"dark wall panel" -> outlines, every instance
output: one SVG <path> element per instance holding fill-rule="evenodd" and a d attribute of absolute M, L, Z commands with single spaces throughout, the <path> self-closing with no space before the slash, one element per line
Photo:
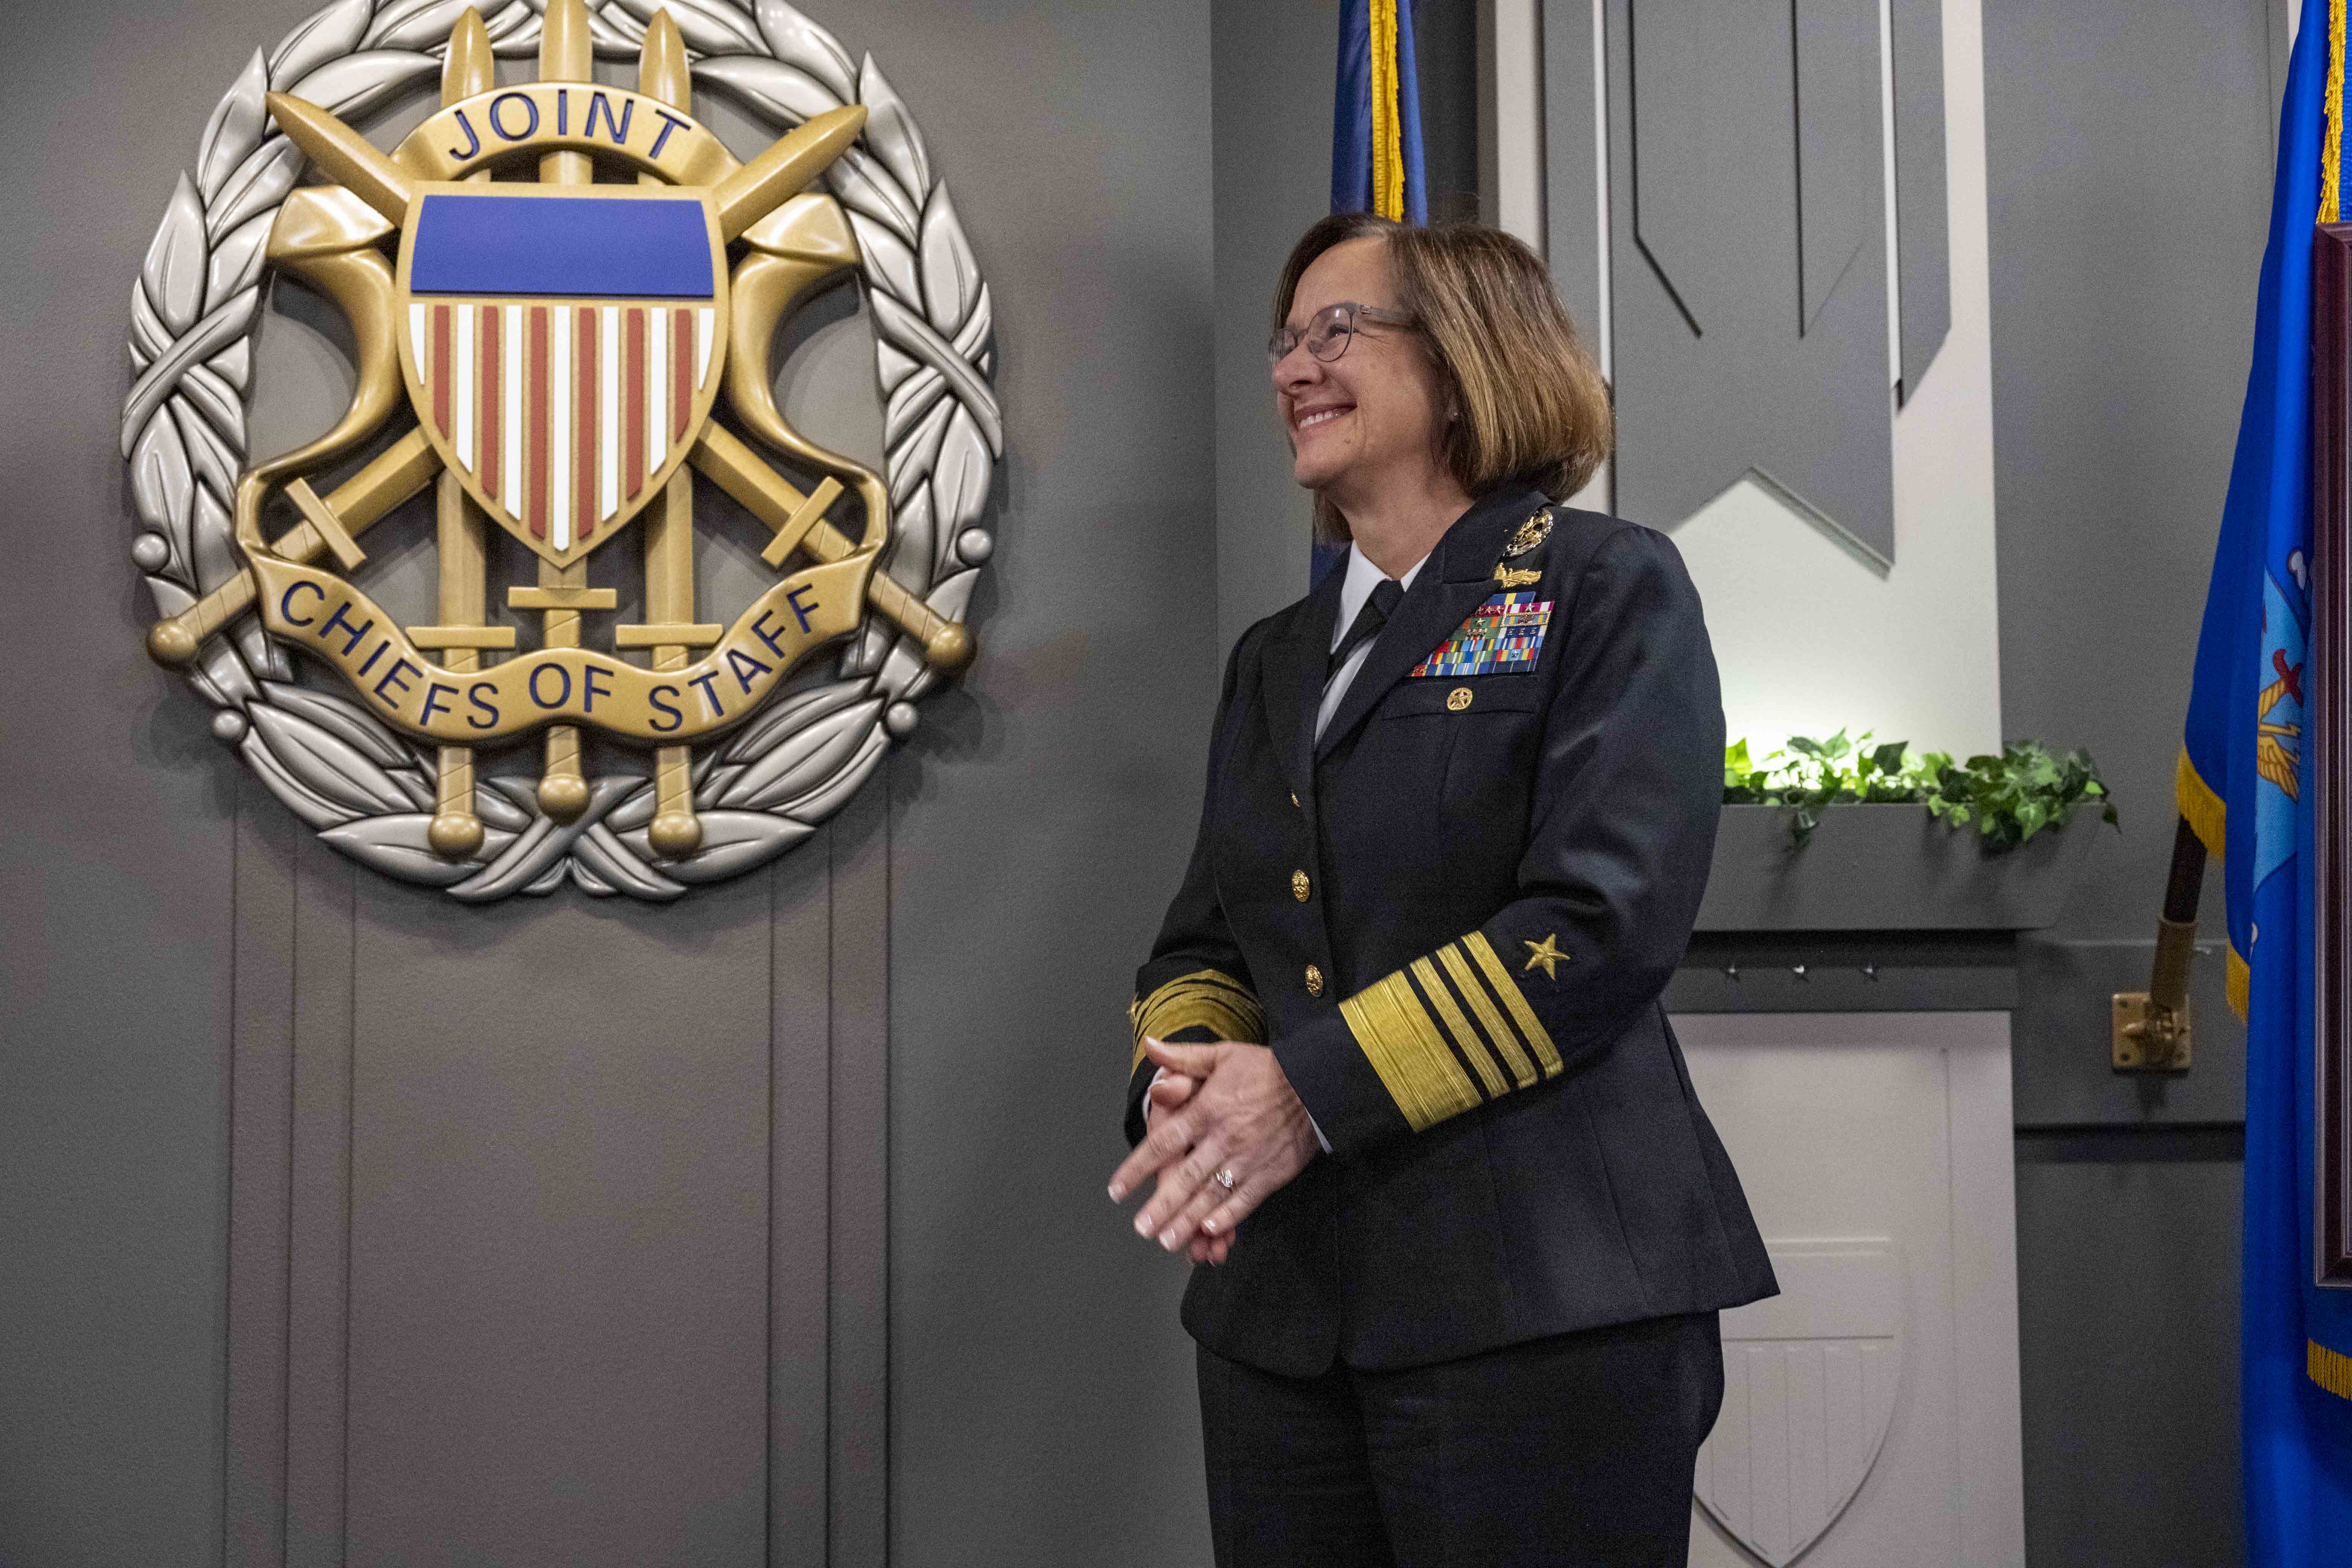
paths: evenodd
<path fill-rule="evenodd" d="M 1265 353 L 1272 294 L 1288 251 L 1303 231 L 1328 211 L 1332 106 L 1328 79 L 1338 32 L 1338 0 L 1268 5 L 1255 0 L 1217 0 L 1213 7 L 1214 332 L 1216 422 L 1213 450 L 1218 579 L 1215 648 L 1218 658 L 1256 620 L 1297 598 L 1307 588 L 1311 502 L 1292 482 L 1288 445 L 1274 406 Z M 1205 728 L 1189 739 L 1193 748 L 1205 748 Z"/>
<path fill-rule="evenodd" d="M 2092 749 L 2122 805 L 2123 837 L 2105 843 L 2058 935 L 2151 937 L 2173 838 L 2172 776 L 2194 647 L 2251 352 L 2254 296 L 2271 187 L 2270 6 L 2259 0 L 1990 0 L 1985 5 L 1989 204 L 2002 700 L 2005 733 Z M 2209 879 L 2210 929 L 2219 931 L 2219 876 Z"/>
<path fill-rule="evenodd" d="M 1429 218 L 1433 223 L 1476 220 L 1479 195 L 1478 134 L 1477 16 L 1482 0 L 1418 0 L 1414 6 L 1414 36 L 1421 96 Z"/>
<path fill-rule="evenodd" d="M 2018 1173 L 2020 1308 L 2028 1563 L 2038 1568 L 2227 1568 L 2242 1561 L 2237 1439 L 2238 1211 L 2243 1181 L 2233 1130 L 2020 1138 Z"/>
<path fill-rule="evenodd" d="M 0 669 L 21 700 L 5 706 L 0 860 L 0 1560 L 14 1564 L 207 1563 L 219 1554 L 231 882 L 236 768 L 205 732 L 206 711 L 146 660 L 140 640 L 150 608 L 129 560 L 131 507 L 113 435 L 127 379 L 122 347 L 130 295 L 150 233 L 213 103 L 255 47 L 223 0 L 146 6 L 66 5 L 16 28 L 0 123 L 15 153 L 0 168 Z"/>
<path fill-rule="evenodd" d="M 1118 1158 L 1132 976 L 1190 852 L 1217 678 L 1213 346 L 1229 313 L 1212 289 L 1211 8 L 1205 4 L 926 4 L 844 10 L 835 24 L 873 48 L 934 140 L 995 298 L 1008 434 L 999 552 L 978 602 L 982 653 L 969 680 L 925 704 L 923 726 L 891 773 L 891 1561 L 900 1568 L 1097 1563 L 1187 1568 L 1208 1559 L 1190 1345 L 1174 1316 L 1184 1269 L 1138 1240 L 1104 1190 Z"/>
<path fill-rule="evenodd" d="M 2121 805 L 2123 833 L 2104 838 L 2061 923 L 2025 947 L 2018 1024 L 2019 1204 L 2029 1559 L 2034 1563 L 2220 1564 L 2239 1562 L 2236 1383 L 2242 1033 L 2224 1008 L 2218 949 L 2197 961 L 2197 1065 L 2182 1080 L 2120 1079 L 2107 1069 L 2105 1008 L 2109 991 L 2143 988 L 2174 831 L 2172 777 L 2191 661 L 2249 362 L 2256 279 L 2268 211 L 2282 9 L 2266 0 L 1986 0 L 1985 19 L 1992 352 L 2004 733 L 2091 748 Z M 2219 868 L 2207 878 L 2202 927 L 2218 940 L 2222 916 Z"/>
<path fill-rule="evenodd" d="M 518 901 L 453 922 L 428 897 L 367 885 L 353 935 L 354 965 L 349 1461 L 354 1559 L 368 1563 L 429 1561 L 436 1542 L 461 1541 L 496 1558 L 533 1551 L 757 1563 L 764 1535 L 768 1259 L 769 878 L 752 877 L 657 911 Z M 822 1200 L 822 1187 L 789 1194 L 795 1205 Z"/>

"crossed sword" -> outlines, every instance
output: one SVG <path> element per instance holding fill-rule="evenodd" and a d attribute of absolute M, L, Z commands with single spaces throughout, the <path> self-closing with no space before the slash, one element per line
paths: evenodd
<path fill-rule="evenodd" d="M 351 318 L 361 350 L 358 384 L 343 419 L 318 440 L 242 476 L 235 507 L 238 543 L 299 564 L 332 553 L 347 572 L 365 559 L 356 537 L 439 476 L 440 626 L 411 628 L 412 641 L 440 650 L 450 670 L 473 671 L 483 652 L 514 647 L 513 629 L 484 625 L 485 523 L 419 425 L 324 496 L 301 478 L 359 444 L 393 414 L 401 397 L 392 270 L 378 245 L 411 211 L 412 176 L 327 110 L 280 93 L 266 101 L 279 127 L 337 185 L 304 188 L 290 195 L 268 242 L 271 260 L 324 290 Z M 866 536 L 856 544 L 824 518 L 845 487 L 831 476 L 805 495 L 780 477 L 749 445 L 709 419 L 687 459 L 772 531 L 762 558 L 779 571 L 796 551 L 830 564 L 887 540 L 888 496 L 879 476 L 805 439 L 782 419 L 767 376 L 770 345 L 783 313 L 818 282 L 856 261 L 856 245 L 836 205 L 817 196 L 794 200 L 859 134 L 867 114 L 861 105 L 819 113 L 710 189 L 723 240 L 745 239 L 750 252 L 735 269 L 725 389 L 737 416 L 766 443 L 814 467 L 849 476 L 865 507 Z M 686 668 L 692 647 L 717 641 L 723 627 L 693 624 L 691 479 L 681 468 L 646 520 L 647 625 L 618 628 L 618 646 L 649 649 L 656 670 Z M 169 668 L 193 663 L 205 642 L 254 605 L 257 586 L 243 568 L 183 612 L 154 624 L 146 641 L 152 658 Z M 878 569 L 865 575 L 866 603 L 921 645 L 926 661 L 943 672 L 962 668 L 975 651 L 970 634 Z M 509 589 L 510 605 L 544 612 L 546 647 L 578 647 L 582 611 L 616 608 L 615 594 L 585 586 L 584 560 L 562 568 L 541 561 L 539 587 Z M 440 747 L 438 805 L 427 836 L 436 852 L 459 859 L 480 848 L 472 748 Z M 656 810 L 648 836 L 658 853 L 678 858 L 698 847 L 702 831 L 693 808 L 690 749 L 669 745 L 656 749 Z M 542 26 L 540 80 L 589 81 L 593 59 L 585 0 L 551 0 Z M 683 38 L 666 9 L 647 25 L 638 90 L 683 110 L 690 109 L 690 78 Z M 574 821 L 589 804 L 576 727 L 551 725 L 539 796 L 541 810 L 557 822 Z M 494 60 L 481 14 L 468 8 L 454 26 L 440 95 L 445 109 L 492 89 Z M 259 532 L 260 502 L 279 480 L 305 521 L 270 542 Z M 541 182 L 584 185 L 594 178 L 588 154 L 562 150 L 541 155 Z"/>

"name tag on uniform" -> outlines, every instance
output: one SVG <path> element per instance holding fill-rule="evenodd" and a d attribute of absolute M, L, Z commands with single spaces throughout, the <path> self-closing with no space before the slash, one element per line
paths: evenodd
<path fill-rule="evenodd" d="M 1451 637 L 1409 673 L 1413 677 L 1461 677 L 1530 670 L 1538 657 L 1554 603 L 1536 600 L 1531 591 L 1497 594 L 1486 600 Z"/>

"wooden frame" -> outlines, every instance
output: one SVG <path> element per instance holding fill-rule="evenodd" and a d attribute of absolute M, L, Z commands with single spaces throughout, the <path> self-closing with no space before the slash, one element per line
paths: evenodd
<path fill-rule="evenodd" d="M 2310 650 L 2313 698 L 2310 711 L 2315 817 L 2315 1274 L 2319 1285 L 2352 1289 L 2352 773 L 2347 773 L 2347 747 L 2352 742 L 2352 564 L 2347 548 L 2352 526 L 2352 225 L 2322 226 L 2315 234 L 2313 512 L 2314 552 Z"/>

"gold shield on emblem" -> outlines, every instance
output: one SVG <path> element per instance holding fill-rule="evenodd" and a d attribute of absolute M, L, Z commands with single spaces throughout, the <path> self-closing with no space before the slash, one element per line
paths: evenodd
<path fill-rule="evenodd" d="M 707 193 L 675 188 L 419 183 L 399 251 L 397 329 L 404 382 L 418 418 L 449 468 L 489 518 L 551 563 L 566 565 L 603 544 L 662 489 L 698 439 L 721 383 L 728 329 L 727 267 L 718 218 Z"/>

